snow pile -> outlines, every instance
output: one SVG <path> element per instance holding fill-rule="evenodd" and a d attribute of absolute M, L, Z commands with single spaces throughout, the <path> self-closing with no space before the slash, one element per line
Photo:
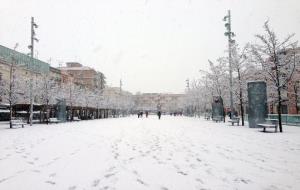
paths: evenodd
<path fill-rule="evenodd" d="M 62 189 L 70 190 L 85 189 L 126 189 L 131 190 L 156 189 L 161 190 L 226 189 L 281 189 L 300 189 L 300 128 L 290 126 L 285 128 L 285 133 L 263 133 L 258 130 L 239 126 L 231 126 L 227 123 L 215 123 L 201 119 L 180 117 L 169 117 L 163 116 L 161 121 L 154 117 L 138 119 L 135 117 L 77 122 L 61 124 L 45 125 L 37 125 L 30 127 L 14 129 L 7 129 L 1 125 L 0 130 L 0 189 L 14 190 L 25 189 L 35 190 Z"/>

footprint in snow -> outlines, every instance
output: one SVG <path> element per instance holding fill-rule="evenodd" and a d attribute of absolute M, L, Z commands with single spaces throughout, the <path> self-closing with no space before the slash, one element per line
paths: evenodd
<path fill-rule="evenodd" d="M 148 186 L 145 182 L 140 179 L 137 179 L 136 181 L 143 185 Z"/>
<path fill-rule="evenodd" d="M 182 171 L 178 171 L 177 173 L 178 173 L 185 176 L 188 175 L 188 174 Z"/>
<path fill-rule="evenodd" d="M 110 171 L 109 172 L 114 170 L 114 169 L 117 167 L 113 166 L 111 167 L 106 171 Z"/>
<path fill-rule="evenodd" d="M 30 170 L 35 173 L 40 173 L 42 171 L 38 170 Z"/>
<path fill-rule="evenodd" d="M 212 175 L 211 169 L 207 169 L 206 172 L 207 174 Z"/>
<path fill-rule="evenodd" d="M 103 177 L 108 178 L 109 178 L 115 175 L 115 173 L 109 173 L 111 174 L 107 174 Z"/>
<path fill-rule="evenodd" d="M 233 181 L 237 182 L 241 182 L 245 184 L 251 183 L 251 180 L 246 179 L 242 178 L 237 178 Z"/>
<path fill-rule="evenodd" d="M 195 164 L 191 164 L 188 166 L 192 169 L 196 169 L 196 165 Z"/>
<path fill-rule="evenodd" d="M 99 189 L 100 190 L 106 190 L 110 189 L 110 186 L 105 186 Z"/>
<path fill-rule="evenodd" d="M 203 180 L 199 179 L 201 178 L 196 178 L 195 181 L 200 182 L 198 183 L 204 184 Z"/>
<path fill-rule="evenodd" d="M 97 185 L 100 183 L 100 179 L 97 179 L 93 181 L 92 186 L 93 187 L 99 186 Z"/>
<path fill-rule="evenodd" d="M 203 161 L 199 158 L 195 159 L 199 162 L 201 162 Z"/>
<path fill-rule="evenodd" d="M 18 170 L 20 171 L 16 172 L 18 174 L 25 172 L 27 170 Z"/>
<path fill-rule="evenodd" d="M 120 154 L 116 153 L 115 152 L 114 159 L 118 159 L 119 155 Z"/>
<path fill-rule="evenodd" d="M 54 185 L 57 184 L 53 181 L 46 181 L 44 182 L 52 185 Z"/>
<path fill-rule="evenodd" d="M 72 186 L 67 189 L 69 190 L 74 190 L 78 187 L 74 186 Z"/>
<path fill-rule="evenodd" d="M 139 176 L 138 172 L 135 170 L 134 170 L 131 172 L 135 175 Z"/>
<path fill-rule="evenodd" d="M 0 183 L 1 183 L 9 179 L 11 177 L 8 177 L 0 179 Z"/>

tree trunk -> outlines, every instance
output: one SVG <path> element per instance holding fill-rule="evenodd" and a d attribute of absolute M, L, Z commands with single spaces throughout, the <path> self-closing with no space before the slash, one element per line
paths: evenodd
<path fill-rule="evenodd" d="M 280 132 L 283 132 L 282 127 L 281 112 L 282 105 L 281 104 L 281 93 L 280 88 L 277 88 L 278 96 L 278 106 L 277 110 L 278 108 L 277 112 L 278 110 L 278 114 L 279 128 Z"/>
<path fill-rule="evenodd" d="M 243 99 L 243 95 L 241 81 L 240 70 L 238 70 L 239 87 L 240 93 L 239 92 L 240 106 L 241 112 L 242 126 L 244 126 L 244 114 Z"/>
<path fill-rule="evenodd" d="M 46 123 L 48 126 L 49 122 L 49 117 L 47 116 L 50 116 L 50 113 L 48 113 L 49 105 L 49 100 L 45 100 L 47 101 L 46 104 L 46 111 L 45 109 L 46 117 Z"/>
<path fill-rule="evenodd" d="M 281 112 L 281 98 L 282 100 L 281 96 L 281 92 L 280 79 L 280 71 L 278 67 L 278 62 L 277 55 L 274 51 L 274 56 L 275 60 L 274 61 L 275 65 L 276 77 L 276 83 L 278 98 L 278 105 L 277 109 L 278 115 L 279 126 L 280 132 L 283 132 L 282 129 Z"/>
<path fill-rule="evenodd" d="M 12 118 L 12 105 L 10 100 L 10 128 L 12 128 L 12 120 L 11 122 Z"/>
<path fill-rule="evenodd" d="M 241 116 L 242 122 L 242 126 L 244 126 L 244 110 L 242 98 L 240 96 L 240 102 Z"/>

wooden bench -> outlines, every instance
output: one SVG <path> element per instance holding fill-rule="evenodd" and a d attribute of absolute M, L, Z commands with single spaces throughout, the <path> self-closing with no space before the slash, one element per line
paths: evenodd
<path fill-rule="evenodd" d="M 275 132 L 277 132 L 278 126 L 278 120 L 276 119 L 266 119 L 266 123 L 257 124 L 257 126 L 263 128 L 263 132 L 266 132 L 266 128 L 275 128 Z"/>
<path fill-rule="evenodd" d="M 82 120 L 77 117 L 73 117 L 73 121 L 80 121 Z"/>
<path fill-rule="evenodd" d="M 17 126 L 20 125 L 23 129 L 25 125 L 27 125 L 27 123 L 26 123 L 21 119 L 12 119 L 11 122 L 12 126 Z"/>
<path fill-rule="evenodd" d="M 212 117 L 212 120 L 216 122 L 222 122 L 223 121 L 223 117 L 221 116 L 214 116 L 216 117 Z"/>
<path fill-rule="evenodd" d="M 56 118 L 49 118 L 49 123 L 59 123 L 61 121 Z"/>
<path fill-rule="evenodd" d="M 234 117 L 231 119 L 227 121 L 231 123 L 232 123 L 233 127 L 234 126 L 234 122 L 235 124 L 236 122 L 239 127 L 240 118 L 238 117 Z"/>

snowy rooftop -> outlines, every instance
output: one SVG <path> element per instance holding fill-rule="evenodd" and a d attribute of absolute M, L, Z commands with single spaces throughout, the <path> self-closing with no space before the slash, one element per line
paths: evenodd
<path fill-rule="evenodd" d="M 91 68 L 86 66 L 81 66 L 83 67 L 58 67 L 58 69 L 63 70 L 95 70 Z"/>

